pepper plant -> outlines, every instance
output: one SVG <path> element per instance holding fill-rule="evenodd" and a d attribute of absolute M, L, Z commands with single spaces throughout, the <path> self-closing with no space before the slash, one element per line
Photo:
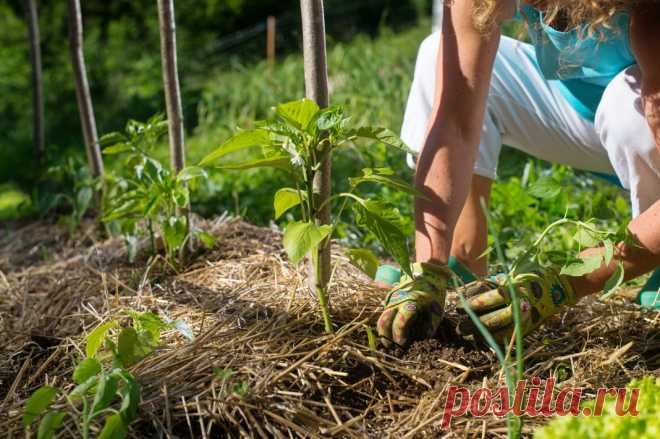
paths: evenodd
<path fill-rule="evenodd" d="M 412 272 L 407 240 L 399 212 L 382 200 L 361 198 L 357 193 L 359 186 L 368 183 L 382 185 L 417 196 L 421 196 L 411 185 L 395 176 L 393 171 L 386 168 L 364 169 L 362 175 L 349 179 L 349 191 L 332 195 L 322 203 L 314 189 L 314 182 L 321 165 L 327 156 L 337 150 L 356 146 L 360 140 L 382 143 L 390 147 L 408 152 L 407 146 L 389 129 L 374 127 L 350 127 L 350 119 L 340 105 L 322 109 L 312 100 L 304 99 L 278 105 L 275 109 L 275 118 L 256 123 L 256 129 L 239 131 L 201 161 L 199 166 L 205 166 L 236 152 L 255 151 L 250 160 L 235 162 L 222 161 L 216 168 L 228 170 L 241 170 L 265 167 L 278 168 L 290 176 L 291 186 L 279 189 L 274 196 L 275 220 L 294 208 L 299 212 L 298 220 L 289 223 L 284 230 L 283 245 L 291 261 L 296 264 L 309 254 L 314 268 L 318 274 L 319 254 L 323 245 L 330 245 L 330 238 L 341 220 L 342 214 L 350 204 L 357 224 L 371 231 L 407 274 Z M 362 248 L 348 252 L 352 261 L 373 277 L 379 262 L 372 253 Z M 315 288 L 326 331 L 333 332 L 330 315 L 327 284 L 319 283 Z M 333 209 L 332 224 L 320 224 L 316 219 L 320 210 L 327 207 L 328 202 Z"/>
<path fill-rule="evenodd" d="M 166 258 L 171 262 L 178 262 L 180 251 L 193 236 L 200 239 L 206 246 L 213 246 L 215 237 L 198 228 L 193 228 L 189 233 L 188 217 L 185 213 L 189 206 L 190 192 L 189 185 L 192 180 L 206 178 L 207 174 L 202 168 L 193 166 L 186 167 L 176 174 L 149 153 L 160 141 L 162 137 L 167 131 L 167 122 L 160 116 L 155 116 L 145 123 L 132 120 L 128 122 L 124 133 L 113 132 L 102 137 L 101 144 L 105 147 L 103 153 L 107 155 L 121 155 L 125 157 L 122 168 L 123 174 L 107 176 L 110 190 L 106 200 L 103 221 L 110 223 L 123 235 L 129 250 L 129 259 L 134 259 L 137 249 L 138 237 L 144 233 L 143 226 L 145 222 L 151 245 L 152 253 L 157 253 L 158 240 L 165 249 Z"/>
<path fill-rule="evenodd" d="M 75 387 L 67 393 L 62 388 L 46 385 L 36 390 L 26 402 L 23 417 L 23 424 L 27 432 L 35 421 L 40 420 L 37 433 L 39 439 L 48 439 L 54 437 L 68 416 L 73 420 L 81 438 L 85 439 L 90 438 L 93 427 L 102 420 L 103 424 L 96 438 L 122 438 L 128 436 L 128 426 L 137 416 L 141 393 L 139 385 L 127 369 L 154 351 L 160 344 L 161 332 L 166 329 L 175 329 L 188 339 L 192 339 L 192 332 L 184 322 L 178 321 L 169 322 L 150 312 L 139 313 L 128 309 L 126 313 L 130 319 L 130 323 L 126 326 L 119 320 L 113 320 L 100 325 L 90 332 L 86 339 L 85 356 L 74 369 L 72 376 Z"/>

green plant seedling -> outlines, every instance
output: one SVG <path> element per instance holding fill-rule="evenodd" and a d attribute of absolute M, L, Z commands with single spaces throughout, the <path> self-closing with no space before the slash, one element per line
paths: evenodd
<path fill-rule="evenodd" d="M 215 243 L 215 237 L 199 228 L 189 229 L 187 210 L 190 198 L 189 186 L 192 181 L 207 178 L 206 171 L 200 167 L 190 166 L 176 174 L 149 153 L 158 143 L 167 130 L 167 123 L 160 116 L 156 116 L 145 123 L 129 120 L 124 133 L 116 132 L 104 135 L 100 141 L 104 148 L 103 153 L 107 155 L 122 155 L 125 159 L 123 168 L 126 175 L 110 175 L 106 178 L 111 189 L 106 197 L 103 221 L 114 224 L 124 236 L 129 250 L 129 259 L 134 260 L 136 253 L 141 221 L 146 220 L 151 246 L 152 254 L 157 252 L 157 237 L 162 242 L 166 257 L 171 263 L 179 262 L 180 251 L 192 237 L 198 238 L 206 247 L 212 247 Z"/>
<path fill-rule="evenodd" d="M 266 167 L 279 169 L 289 174 L 292 186 L 278 189 L 274 198 L 275 218 L 280 218 L 284 213 L 298 209 L 298 219 L 287 224 L 283 236 L 283 245 L 291 261 L 296 264 L 309 254 L 317 274 L 319 269 L 319 255 L 324 246 L 330 245 L 330 238 L 337 227 L 343 212 L 350 202 L 357 224 L 371 231 L 406 272 L 410 273 L 410 257 L 402 220 L 398 211 L 383 200 L 361 198 L 355 191 L 363 184 L 382 185 L 398 191 L 421 196 L 411 185 L 395 176 L 388 168 L 364 169 L 363 175 L 348 179 L 348 192 L 338 193 L 323 201 L 316 192 L 314 183 L 322 163 L 336 150 L 355 146 L 362 139 L 408 152 L 408 148 L 394 133 L 385 128 L 369 127 L 353 128 L 342 107 L 338 106 L 321 109 L 312 100 L 304 99 L 279 105 L 275 109 L 275 118 L 257 123 L 257 129 L 238 132 L 200 162 L 199 166 L 206 166 L 237 152 L 253 151 L 255 155 L 250 160 L 238 162 L 222 161 L 215 167 L 226 170 L 241 170 Z M 316 292 L 326 331 L 333 332 L 329 309 L 327 285 L 316 285 Z M 373 276 L 376 258 L 366 250 L 351 252 L 351 260 Z M 322 224 L 317 220 L 319 212 L 329 205 L 332 207 L 332 224 Z"/>
<path fill-rule="evenodd" d="M 126 314 L 130 319 L 131 325 L 123 326 L 116 320 L 103 323 L 89 333 L 86 340 L 85 357 L 74 369 L 71 379 L 76 386 L 68 392 L 52 386 L 44 386 L 33 393 L 26 403 L 23 416 L 23 425 L 27 429 L 40 418 L 37 435 L 39 439 L 53 438 L 67 417 L 72 419 L 83 439 L 91 438 L 92 426 L 99 422 L 103 423 L 96 438 L 123 438 L 127 436 L 129 424 L 137 417 L 141 395 L 139 385 L 127 368 L 139 361 L 154 351 L 160 345 L 161 331 L 168 329 L 178 329 L 185 337 L 190 329 L 181 321 L 167 322 L 154 313 L 126 310 Z M 105 355 L 104 345 L 108 345 L 110 356 Z M 56 401 L 60 401 L 56 408 L 52 408 Z"/>

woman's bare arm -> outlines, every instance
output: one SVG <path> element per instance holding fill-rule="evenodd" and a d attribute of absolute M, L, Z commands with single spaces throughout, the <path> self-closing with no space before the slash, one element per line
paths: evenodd
<path fill-rule="evenodd" d="M 435 101 L 425 144 L 418 162 L 415 182 L 418 189 L 427 195 L 428 200 L 416 199 L 416 244 L 418 261 L 430 261 L 443 264 L 447 262 L 455 226 L 466 199 L 472 176 L 472 169 L 481 133 L 493 65 L 500 38 L 499 26 L 485 34 L 477 30 L 473 23 L 473 0 L 454 0 L 451 6 L 445 9 L 438 63 Z M 511 17 L 515 12 L 515 0 L 502 0 L 499 7 L 498 22 Z"/>

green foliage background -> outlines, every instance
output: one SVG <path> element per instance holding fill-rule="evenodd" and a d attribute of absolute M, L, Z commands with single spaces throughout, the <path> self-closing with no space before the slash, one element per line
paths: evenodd
<path fill-rule="evenodd" d="M 177 3 L 179 57 L 187 133 L 186 140 L 188 163 L 194 164 L 222 143 L 237 128 L 251 128 L 256 120 L 268 118 L 274 105 L 304 96 L 302 59 L 296 43 L 284 47 L 274 67 L 263 61 L 254 62 L 254 50 L 242 54 L 210 54 L 209 50 L 222 35 L 255 23 L 269 13 L 298 16 L 297 1 L 206 1 L 203 8 L 196 2 Z M 399 130 L 411 81 L 417 49 L 431 27 L 426 19 L 410 28 L 411 16 L 429 6 L 428 1 L 391 2 L 383 0 L 363 1 L 372 11 L 369 22 L 329 18 L 329 72 L 332 103 L 344 105 L 356 125 L 375 125 Z M 84 2 L 85 50 L 100 134 L 123 129 L 128 119 L 146 120 L 163 109 L 155 2 L 145 0 L 104 2 L 92 0 Z M 558 166 L 553 167 L 505 149 L 493 195 L 493 219 L 510 258 L 519 254 L 548 223 L 564 215 L 580 219 L 596 216 L 604 225 L 614 227 L 626 221 L 628 210 L 624 195 L 618 189 L 591 176 Z M 51 181 L 32 163 L 29 67 L 21 2 L 13 0 L 0 6 L 0 181 L 11 181 L 3 188 L 34 195 L 32 212 L 40 213 L 44 191 L 67 192 L 66 181 Z M 83 151 L 68 51 L 66 16 L 66 2 L 40 2 L 43 46 L 48 149 L 53 163 L 60 163 L 72 155 L 84 161 Z M 272 199 L 274 188 L 285 186 L 286 177 L 273 170 L 213 173 L 211 180 L 193 184 L 192 199 L 195 212 L 208 216 L 227 211 L 239 214 L 255 224 L 267 225 L 273 217 Z M 383 145 L 375 145 L 366 153 L 348 150 L 336 158 L 334 190 L 344 190 L 347 176 L 359 174 L 362 168 L 390 167 L 405 181 L 413 177 L 402 153 L 387 151 Z M 543 175 L 572 190 L 562 191 L 556 198 L 541 200 L 531 196 L 527 188 Z M 412 237 L 412 204 L 409 196 L 374 188 L 380 197 L 397 206 L 407 221 L 406 226 Z M 373 236 L 363 235 L 349 223 L 337 232 L 340 239 L 375 247 Z M 560 250 L 570 247 L 570 234 L 553 236 L 549 244 Z M 120 162 L 105 156 L 107 168 L 121 172 Z M 163 144 L 154 151 L 156 157 L 167 161 L 167 147 Z M 342 0 L 329 1 L 328 15 Z M 17 216 L 11 207 L 5 209 L 4 217 Z M 509 26 L 507 34 L 519 35 L 517 27 Z M 25 200 L 14 193 L 5 201 Z"/>

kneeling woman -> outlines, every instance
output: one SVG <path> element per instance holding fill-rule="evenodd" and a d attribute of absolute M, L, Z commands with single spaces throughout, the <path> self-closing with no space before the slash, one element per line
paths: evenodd
<path fill-rule="evenodd" d="M 589 171 L 615 174 L 629 192 L 634 218 L 628 227 L 638 244 L 617 246 L 617 258 L 623 262 L 627 279 L 637 277 L 660 266 L 660 1 L 642 0 L 454 0 L 446 4 L 442 31 L 428 38 L 421 46 L 402 136 L 412 148 L 420 150 L 416 171 L 416 187 L 428 197 L 416 200 L 416 287 L 391 293 L 377 327 L 383 340 L 404 346 L 413 340 L 434 335 L 442 316 L 448 279 L 446 264 L 453 255 L 477 274 L 486 275 L 486 262 L 478 259 L 487 246 L 487 229 L 479 199 L 488 200 L 502 142 L 539 158 Z M 586 276 L 568 278 L 551 269 L 540 270 L 538 280 L 518 285 L 525 335 L 541 324 L 545 319 L 587 295 L 600 291 L 615 269 L 615 262 Z M 470 305 L 500 341 L 513 332 L 510 299 L 491 285 L 483 291 L 472 291 Z M 500 35 L 499 24 L 517 15 L 526 21 L 532 44 L 526 44 Z M 603 252 L 597 247 L 586 252 Z"/>

